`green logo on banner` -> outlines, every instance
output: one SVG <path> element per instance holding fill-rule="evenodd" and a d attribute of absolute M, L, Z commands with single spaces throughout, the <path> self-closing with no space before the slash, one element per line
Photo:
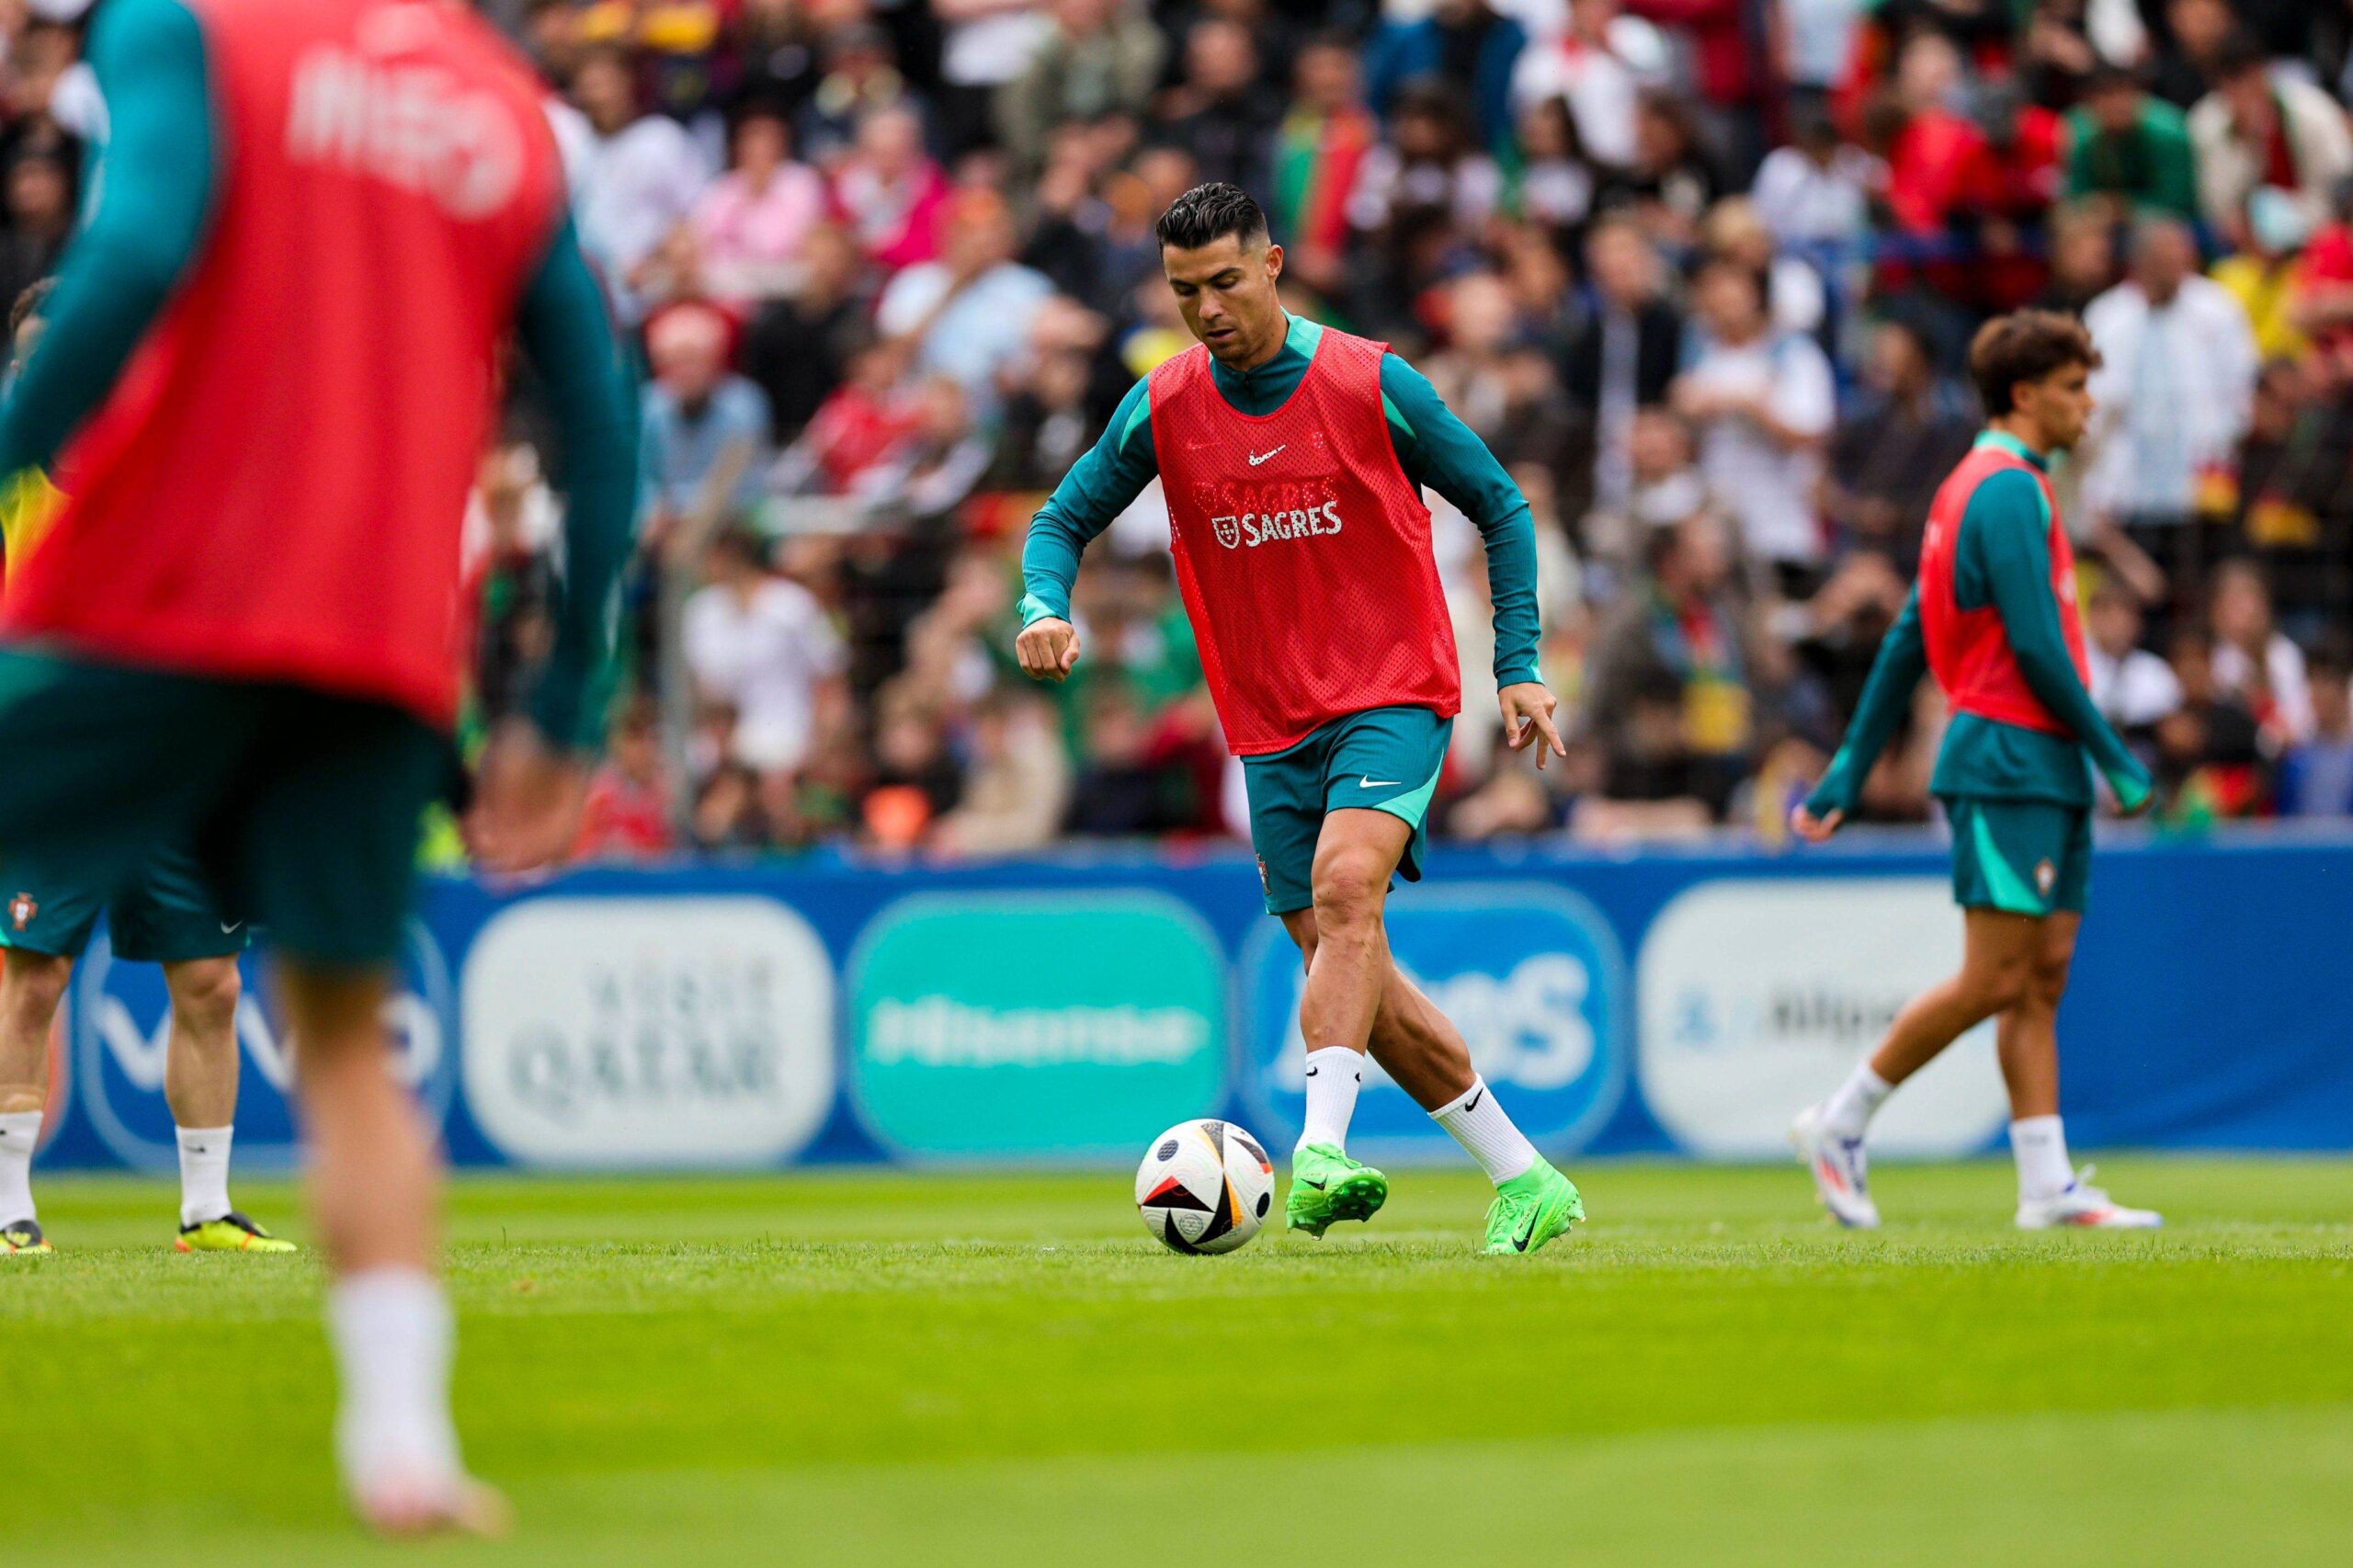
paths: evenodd
<path fill-rule="evenodd" d="M 1225 966 L 1213 937 L 1196 915 L 1177 901 L 1148 891 L 1047 894 L 923 894 L 899 901 L 877 917 L 852 960 L 853 1084 L 868 1125 L 895 1149 L 919 1155 L 1127 1156 L 1175 1120 L 1218 1113 L 1227 1095 Z"/>

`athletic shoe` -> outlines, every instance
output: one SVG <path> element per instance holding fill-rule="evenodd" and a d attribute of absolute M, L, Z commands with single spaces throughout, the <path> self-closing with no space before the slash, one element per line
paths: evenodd
<path fill-rule="evenodd" d="M 180 1253 L 209 1251 L 290 1254 L 300 1250 L 294 1243 L 275 1237 L 241 1211 L 232 1210 L 220 1219 L 182 1226 L 174 1248 Z"/>
<path fill-rule="evenodd" d="M 1500 1184 L 1486 1220 L 1485 1249 L 1488 1254 L 1523 1254 L 1536 1252 L 1586 1217 L 1580 1193 L 1566 1176 L 1540 1157 L 1535 1165 L 1520 1176 Z"/>
<path fill-rule="evenodd" d="M 2088 1185 L 2096 1168 L 2086 1165 L 2063 1192 L 2048 1199 L 2020 1201 L 2015 1222 L 2019 1229 L 2085 1228 L 2154 1229 L 2163 1226 L 2163 1216 L 2153 1211 L 2127 1208 L 2115 1204 L 2102 1189 Z"/>
<path fill-rule="evenodd" d="M 1809 1167 L 1821 1203 L 1839 1224 L 1847 1228 L 1876 1229 L 1881 1221 L 1869 1191 L 1865 1152 L 1862 1139 L 1847 1139 L 1833 1132 L 1824 1125 L 1820 1106 L 1802 1111 L 1791 1125 L 1790 1141 L 1800 1163 Z"/>
<path fill-rule="evenodd" d="M 1293 1153 L 1291 1182 L 1286 1199 L 1287 1225 L 1320 1240 L 1330 1224 L 1343 1221 L 1367 1221 L 1382 1207 L 1388 1195 L 1388 1181 L 1383 1173 L 1347 1157 L 1339 1147 L 1327 1143 L 1310 1143 Z"/>
<path fill-rule="evenodd" d="M 439 1536 L 504 1537 L 512 1526 L 511 1511 L 501 1493 L 461 1473 L 442 1477 L 389 1474 L 350 1485 L 351 1503 L 364 1526 L 380 1535 L 399 1540 Z"/>
<path fill-rule="evenodd" d="M 47 1241 L 40 1226 L 34 1220 L 27 1219 L 0 1227 L 0 1257 L 21 1253 L 51 1253 L 55 1250 Z"/>

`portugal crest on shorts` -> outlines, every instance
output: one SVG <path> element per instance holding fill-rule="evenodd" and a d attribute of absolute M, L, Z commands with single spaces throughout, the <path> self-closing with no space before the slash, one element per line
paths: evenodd
<path fill-rule="evenodd" d="M 14 930 L 23 933 L 39 913 L 39 903 L 28 892 L 20 892 L 10 900 L 8 909 Z"/>
<path fill-rule="evenodd" d="M 2055 885 L 2057 871 L 2054 863 L 2050 858 L 2046 858 L 2038 862 L 2034 869 L 2034 879 L 2038 892 L 2045 899 L 2049 898 Z"/>

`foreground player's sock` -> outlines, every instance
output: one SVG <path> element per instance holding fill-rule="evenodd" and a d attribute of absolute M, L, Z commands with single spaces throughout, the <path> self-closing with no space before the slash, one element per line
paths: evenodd
<path fill-rule="evenodd" d="M 1320 1142 L 1343 1151 L 1361 1083 L 1364 1054 L 1345 1047 L 1328 1047 L 1308 1051 L 1306 1061 L 1304 1124 L 1298 1147 Z"/>
<path fill-rule="evenodd" d="M 1841 1138 L 1862 1139 L 1871 1117 L 1894 1088 L 1866 1062 L 1859 1062 L 1845 1082 L 1823 1105 L 1823 1128 Z"/>
<path fill-rule="evenodd" d="M 179 1215 L 184 1228 L 221 1219 L 231 1211 L 228 1180 L 233 1127 L 209 1129 L 176 1129 L 183 1194 Z"/>
<path fill-rule="evenodd" d="M 0 1115 L 0 1225 L 37 1218 L 30 1186 L 30 1165 L 42 1126 L 44 1112 L 37 1110 Z"/>
<path fill-rule="evenodd" d="M 2075 1174 L 2069 1161 L 2061 1118 L 2055 1114 L 2018 1119 L 2009 1123 L 2009 1133 L 2016 1162 L 2021 1200 L 2031 1202 L 2056 1197 L 2075 1182 Z"/>
<path fill-rule="evenodd" d="M 1462 1146 L 1481 1166 L 1490 1181 L 1499 1187 L 1530 1170 L 1538 1163 L 1538 1152 L 1506 1114 L 1482 1077 L 1475 1076 L 1471 1089 L 1429 1115 Z"/>
<path fill-rule="evenodd" d="M 451 1310 L 439 1283 L 419 1269 L 384 1267 L 354 1274 L 334 1283 L 328 1297 L 328 1323 L 339 1375 L 340 1401 L 335 1433 L 338 1456 L 347 1483 L 358 1494 L 387 1484 L 438 1484 L 462 1475 L 449 1401 L 453 1331 Z"/>

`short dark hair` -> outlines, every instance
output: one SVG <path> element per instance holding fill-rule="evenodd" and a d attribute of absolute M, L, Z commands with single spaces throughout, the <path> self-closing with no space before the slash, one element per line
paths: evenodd
<path fill-rule="evenodd" d="M 2089 369 L 2098 369 L 2102 359 L 2083 323 L 2074 316 L 2052 311 L 2023 310 L 1991 320 L 1977 331 L 1968 352 L 1968 369 L 1989 419 L 2014 411 L 2014 390 L 2018 383 L 2038 381 L 2064 367 L 2080 364 Z"/>
<path fill-rule="evenodd" d="M 2245 29 L 2234 28 L 2218 43 L 2207 67 L 2208 79 L 2217 85 L 2234 80 L 2247 72 L 2267 69 L 2269 57 L 2259 41 Z"/>
<path fill-rule="evenodd" d="M 1160 246 L 1190 249 L 1202 247 L 1227 234 L 1233 234 L 1245 250 L 1268 238 L 1267 217 L 1256 200 L 1241 188 L 1225 181 L 1199 185 L 1176 199 L 1159 219 L 1154 231 Z"/>

